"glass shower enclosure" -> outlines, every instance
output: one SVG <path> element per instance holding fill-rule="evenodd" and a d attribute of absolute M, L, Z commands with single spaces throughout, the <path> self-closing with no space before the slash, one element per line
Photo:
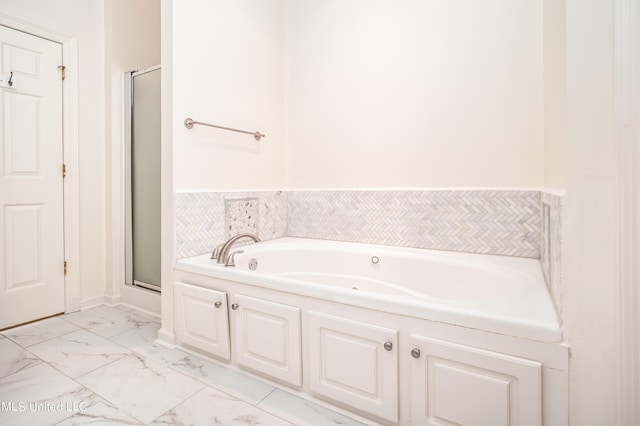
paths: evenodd
<path fill-rule="evenodd" d="M 160 273 L 161 242 L 160 237 L 161 222 L 160 185 L 161 117 L 160 100 L 161 70 L 159 65 L 145 70 L 125 73 L 125 128 L 126 143 L 125 156 L 125 277 L 127 285 L 142 287 L 154 291 L 160 291 L 161 278 Z"/>

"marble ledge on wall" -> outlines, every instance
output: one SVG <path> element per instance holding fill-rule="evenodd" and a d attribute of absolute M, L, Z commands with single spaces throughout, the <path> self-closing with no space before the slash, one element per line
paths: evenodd
<path fill-rule="evenodd" d="M 559 311 L 560 317 L 562 313 L 561 289 L 562 269 L 561 255 L 562 247 L 562 240 L 563 220 L 562 222 L 564 193 L 563 191 L 544 190 L 541 194 L 541 227 L 540 262 L 546 283 Z"/>
<path fill-rule="evenodd" d="M 230 231 L 256 230 L 261 239 L 265 240 L 288 236 L 360 242 L 377 244 L 536 258 L 540 257 L 541 192 L 532 190 L 300 190 L 296 191 L 199 192 L 175 194 L 176 216 L 176 255 L 180 258 L 206 253 L 226 238 Z"/>

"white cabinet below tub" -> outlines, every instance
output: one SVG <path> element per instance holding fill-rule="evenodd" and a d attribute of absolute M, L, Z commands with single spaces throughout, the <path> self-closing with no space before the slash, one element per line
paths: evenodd
<path fill-rule="evenodd" d="M 516 357 L 420 336 L 412 335 L 411 368 L 411 392 L 412 396 L 411 425 L 428 425 L 459 424 L 467 426 L 481 426 L 485 425 L 500 426 L 514 425 L 523 426 L 541 426 L 541 363 Z"/>
<path fill-rule="evenodd" d="M 297 386 L 302 385 L 300 308 L 270 301 L 238 294 L 232 296 L 232 304 L 231 319 L 234 329 L 235 359 L 239 365 L 269 376 L 281 382 Z"/>
<path fill-rule="evenodd" d="M 323 397 L 395 423 L 398 421 L 398 331 L 396 330 L 316 312 L 309 312 L 308 317 L 309 347 L 309 387 L 312 392 Z"/>
<path fill-rule="evenodd" d="M 177 282 L 174 288 L 174 301 L 176 320 L 176 332 L 178 340 L 182 343 L 201 350 L 226 360 L 230 360 L 230 348 L 229 329 L 226 293 Z"/>

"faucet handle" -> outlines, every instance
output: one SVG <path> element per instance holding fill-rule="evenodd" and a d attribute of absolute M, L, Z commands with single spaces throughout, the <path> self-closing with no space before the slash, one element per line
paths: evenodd
<path fill-rule="evenodd" d="M 240 253 L 244 253 L 244 251 L 242 250 L 238 250 L 229 254 L 228 258 L 225 263 L 225 266 L 230 266 L 235 267 L 235 255 Z"/>
<path fill-rule="evenodd" d="M 218 259 L 220 256 L 222 248 L 224 245 L 224 243 L 220 244 L 213 250 L 213 251 L 210 258 L 213 259 Z"/>

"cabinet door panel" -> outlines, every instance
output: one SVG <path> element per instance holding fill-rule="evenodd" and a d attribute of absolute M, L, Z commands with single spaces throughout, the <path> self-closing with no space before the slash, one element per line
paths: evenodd
<path fill-rule="evenodd" d="M 541 364 L 534 361 L 419 336 L 412 335 L 412 343 L 421 353 L 420 359 L 412 359 L 412 424 L 421 425 L 459 425 L 480 426 L 489 424 L 498 426 L 521 425 L 539 426 L 541 422 Z"/>
<path fill-rule="evenodd" d="M 395 330 L 315 312 L 309 312 L 309 352 L 310 388 L 314 393 L 394 422 L 398 421 L 398 382 L 397 331 Z M 386 342 L 389 350 L 383 348 Z"/>
<path fill-rule="evenodd" d="M 227 297 L 226 293 L 177 282 L 174 289 L 176 316 L 176 331 L 179 342 L 204 351 L 210 354 L 226 360 L 230 360 L 230 346 L 227 303 Z"/>
<path fill-rule="evenodd" d="M 279 381 L 297 386 L 301 386 L 301 351 L 300 308 L 242 295 L 237 295 L 233 297 L 238 306 L 232 313 L 235 329 L 236 357 L 239 365 L 266 374 Z"/>

